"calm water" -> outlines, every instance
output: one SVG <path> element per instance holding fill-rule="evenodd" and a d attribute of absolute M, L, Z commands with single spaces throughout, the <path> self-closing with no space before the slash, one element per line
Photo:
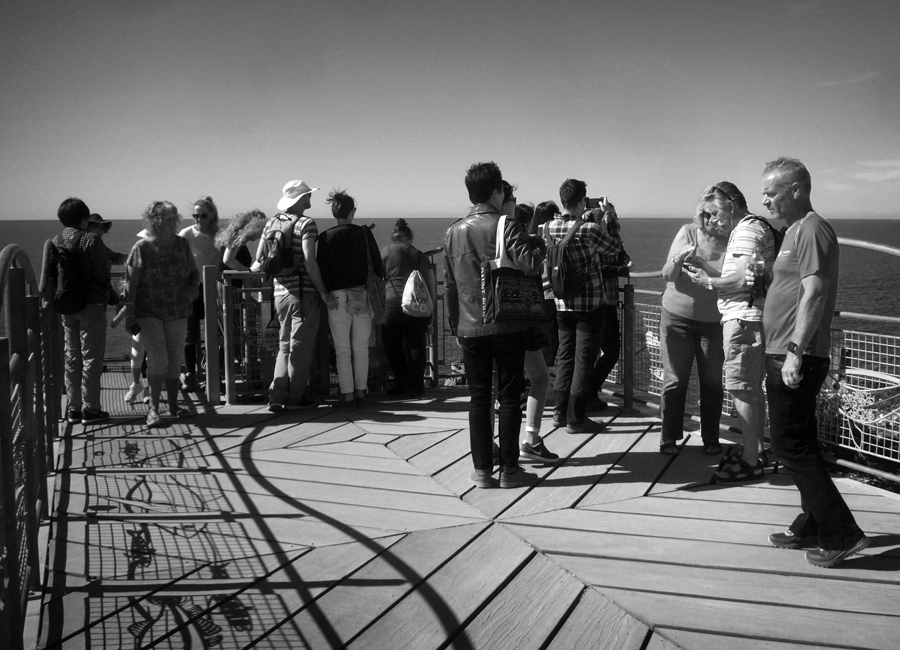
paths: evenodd
<path fill-rule="evenodd" d="M 842 310 L 900 317 L 900 258 L 854 248 L 842 247 L 841 281 L 839 287 L 838 309 Z M 635 272 L 659 270 L 666 256 L 671 242 L 684 220 L 658 218 L 632 219 L 622 218 L 622 236 L 627 250 L 633 259 Z M 38 273 L 44 241 L 61 231 L 58 221 L 0 221 L 0 249 L 10 243 L 19 244 L 29 256 Z M 839 236 L 870 241 L 900 248 L 900 220 L 831 220 Z M 417 248 L 427 250 L 440 247 L 447 227 L 461 215 L 444 218 L 407 218 L 413 231 Z M 119 252 L 128 252 L 142 227 L 141 220 L 117 220 L 104 239 L 109 247 Z M 394 219 L 365 219 L 360 216 L 355 223 L 376 225 L 374 232 L 376 240 L 383 246 L 389 243 Z M 840 327 L 900 335 L 900 327 L 838 319 L 835 323 Z M 635 280 L 636 288 L 661 289 L 665 286 L 661 280 Z M 333 218 L 317 217 L 320 231 L 335 224 Z M 640 295 L 639 301 L 652 301 Z"/>

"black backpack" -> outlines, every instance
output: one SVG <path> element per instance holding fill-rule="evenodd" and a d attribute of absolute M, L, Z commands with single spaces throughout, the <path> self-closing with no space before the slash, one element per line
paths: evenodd
<path fill-rule="evenodd" d="M 545 237 L 547 244 L 547 253 L 546 260 L 548 276 L 553 294 L 556 298 L 565 300 L 577 298 L 582 293 L 585 282 L 585 277 L 583 272 L 576 269 L 573 261 L 567 250 L 567 246 L 581 226 L 585 223 L 582 219 L 578 218 L 573 222 L 564 238 L 557 243 L 552 243 L 549 232 L 545 229 Z"/>
<path fill-rule="evenodd" d="M 296 272 L 298 266 L 295 262 L 292 242 L 294 227 L 300 217 L 293 214 L 290 219 L 279 219 L 280 215 L 288 216 L 283 213 L 279 213 L 273 217 L 271 224 L 261 242 L 262 249 L 261 270 L 269 277 L 285 276 Z"/>
<path fill-rule="evenodd" d="M 85 235 L 87 231 L 78 231 L 68 243 L 63 243 L 62 235 L 52 241 L 51 252 L 51 274 L 55 275 L 56 281 L 55 292 L 51 302 L 54 308 L 58 313 L 68 315 L 78 313 L 87 307 L 87 297 L 88 279 L 84 277 L 82 267 L 84 254 L 77 247 L 80 240 Z"/>

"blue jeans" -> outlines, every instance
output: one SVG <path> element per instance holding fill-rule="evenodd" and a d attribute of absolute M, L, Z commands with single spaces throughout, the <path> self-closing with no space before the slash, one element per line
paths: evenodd
<path fill-rule="evenodd" d="M 591 396 L 598 394 L 603 384 L 619 359 L 621 347 L 620 338 L 620 330 L 617 305 L 609 305 L 605 307 L 604 332 L 600 347 L 602 355 L 597 358 L 593 370 L 591 386 Z"/>
<path fill-rule="evenodd" d="M 498 381 L 498 392 L 500 401 L 498 435 L 502 470 L 512 471 L 518 468 L 519 449 L 518 438 L 522 417 L 519 401 L 524 385 L 525 331 L 478 337 L 460 337 L 458 340 L 463 352 L 467 382 L 470 394 L 469 416 L 470 444 L 474 469 L 491 471 L 493 467 L 492 454 L 492 400 L 493 370 L 496 362 Z"/>
<path fill-rule="evenodd" d="M 788 470 L 800 493 L 802 512 L 789 527 L 796 536 L 818 536 L 819 548 L 831 550 L 848 548 L 859 539 L 861 531 L 848 507 L 827 472 L 818 439 L 818 427 L 815 413 L 817 395 L 828 373 L 830 359 L 803 355 L 800 370 L 802 378 L 797 388 L 789 388 L 782 380 L 783 355 L 766 355 L 766 391 L 768 396 L 770 429 L 773 451 Z"/>
<path fill-rule="evenodd" d="M 586 416 L 586 404 L 591 391 L 591 378 L 595 361 L 600 349 L 604 326 L 605 305 L 594 310 L 585 312 L 577 311 L 557 311 L 557 317 L 559 344 L 556 362 L 556 379 L 554 387 L 555 399 L 555 416 L 561 420 L 564 416 L 568 424 L 581 424 Z"/>
<path fill-rule="evenodd" d="M 276 310 L 280 323 L 279 351 L 276 360 L 273 379 L 269 391 L 269 402 L 275 404 L 295 403 L 301 400 L 305 393 L 314 355 L 316 338 L 320 320 L 320 300 L 319 295 L 311 292 L 302 292 L 302 300 L 291 294 L 276 297 Z"/>
<path fill-rule="evenodd" d="M 700 388 L 701 434 L 704 444 L 717 444 L 724 392 L 722 381 L 722 372 L 724 357 L 722 323 L 698 321 L 675 315 L 663 308 L 660 317 L 660 337 L 663 372 L 662 390 L 660 400 L 660 417 L 662 421 L 661 441 L 666 443 L 682 439 L 686 399 L 693 363 L 696 358 Z"/>

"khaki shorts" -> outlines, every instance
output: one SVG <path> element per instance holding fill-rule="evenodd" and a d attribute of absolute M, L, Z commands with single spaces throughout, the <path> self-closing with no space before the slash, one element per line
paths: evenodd
<path fill-rule="evenodd" d="M 725 359 L 724 366 L 725 389 L 730 391 L 735 390 L 752 390 L 761 387 L 765 372 L 765 346 L 762 322 L 731 319 L 723 323 L 723 335 Z"/>

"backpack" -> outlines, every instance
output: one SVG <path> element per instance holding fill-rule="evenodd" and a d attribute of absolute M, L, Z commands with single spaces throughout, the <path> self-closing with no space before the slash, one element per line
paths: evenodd
<path fill-rule="evenodd" d="M 261 242 L 262 251 L 261 258 L 261 270 L 266 274 L 267 278 L 288 275 L 295 272 L 298 266 L 295 262 L 293 247 L 292 243 L 294 226 L 299 220 L 299 215 L 292 215 L 290 219 L 280 219 L 279 215 L 288 216 L 283 213 L 279 213 L 270 221 L 270 225 Z"/>
<path fill-rule="evenodd" d="M 549 281 L 554 297 L 558 299 L 569 300 L 576 298 L 582 293 L 585 282 L 585 274 L 577 269 L 566 247 L 582 224 L 586 223 L 579 218 L 574 220 L 564 238 L 557 243 L 552 243 L 549 232 L 545 229 L 545 237 L 547 244 L 547 251 L 546 262 Z"/>
<path fill-rule="evenodd" d="M 410 274 L 405 285 L 401 301 L 401 306 L 404 313 L 411 316 L 418 317 L 427 318 L 431 316 L 433 312 L 433 301 L 422 273 L 418 270 L 413 270 Z"/>
<path fill-rule="evenodd" d="M 51 253 L 52 257 L 51 268 L 55 269 L 56 279 L 56 289 L 52 301 L 53 308 L 60 314 L 69 315 L 77 313 L 85 309 L 87 305 L 87 290 L 89 283 L 87 278 L 83 277 L 82 268 L 83 253 L 77 249 L 78 243 L 87 231 L 78 231 L 68 243 L 63 243 L 62 235 L 52 242 Z"/>

